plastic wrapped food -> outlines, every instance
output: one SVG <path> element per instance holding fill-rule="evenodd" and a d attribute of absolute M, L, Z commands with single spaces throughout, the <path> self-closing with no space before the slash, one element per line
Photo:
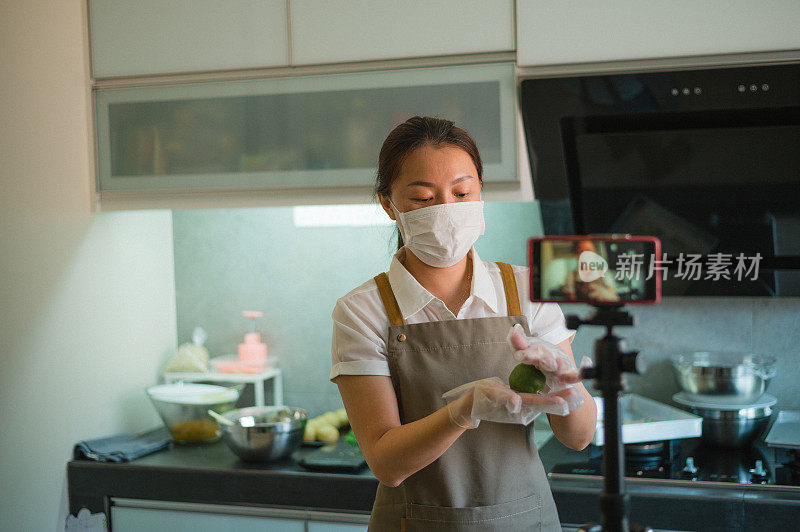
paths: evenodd
<path fill-rule="evenodd" d="M 165 372 L 208 372 L 209 352 L 203 345 L 208 336 L 202 328 L 198 327 L 194 330 L 192 343 L 185 343 L 180 345 L 176 353 L 164 368 Z"/>

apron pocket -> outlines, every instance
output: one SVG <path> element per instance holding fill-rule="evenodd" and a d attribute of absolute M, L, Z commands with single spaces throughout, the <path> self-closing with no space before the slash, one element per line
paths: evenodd
<path fill-rule="evenodd" d="M 406 528 L 408 532 L 455 531 L 463 532 L 474 531 L 494 532 L 507 531 L 541 530 L 542 498 L 538 492 L 529 496 L 494 505 L 471 507 L 454 507 L 434 506 L 411 503 L 406 504 Z"/>

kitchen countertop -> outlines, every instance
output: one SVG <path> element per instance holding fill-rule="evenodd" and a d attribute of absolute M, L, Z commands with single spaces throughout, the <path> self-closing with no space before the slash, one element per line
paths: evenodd
<path fill-rule="evenodd" d="M 85 460 L 73 460 L 67 464 L 70 513 L 75 514 L 83 506 L 94 512 L 109 512 L 109 498 L 138 499 L 246 506 L 259 506 L 366 514 L 370 513 L 378 481 L 367 467 L 355 474 L 316 472 L 305 470 L 296 461 L 315 448 L 302 446 L 288 459 L 279 462 L 257 464 L 242 462 L 221 442 L 203 445 L 174 445 L 169 449 L 146 456 L 129 463 L 101 463 Z M 657 529 L 686 530 L 763 530 L 775 527 L 793 528 L 800 511 L 800 490 L 750 485 L 723 485 L 705 482 L 668 484 L 642 479 L 627 482 L 633 521 L 643 522 Z M 551 477 L 550 484 L 562 522 L 567 526 L 600 520 L 599 495 L 602 490 L 602 478 L 584 477 L 567 479 Z M 566 453 L 574 453 L 552 437 L 545 422 L 536 421 L 535 439 L 547 471 Z"/>
<path fill-rule="evenodd" d="M 83 506 L 94 513 L 107 511 L 107 497 L 221 504 L 260 505 L 370 513 L 378 481 L 367 467 L 354 474 L 309 471 L 299 465 L 296 461 L 316 448 L 302 446 L 285 460 L 268 463 L 249 463 L 239 460 L 222 441 L 208 444 L 186 445 L 172 444 L 169 449 L 157 452 L 128 463 L 103 463 L 85 460 L 71 460 L 67 466 L 69 490 L 70 513 L 74 514 Z"/>
<path fill-rule="evenodd" d="M 250 463 L 239 460 L 222 441 L 209 444 L 186 445 L 172 444 L 169 449 L 148 455 L 129 463 L 103 463 L 86 460 L 73 460 L 68 463 L 68 474 L 70 513 L 74 514 L 83 506 L 95 513 L 107 511 L 107 497 L 221 504 L 249 504 L 336 511 L 371 512 L 378 481 L 367 466 L 357 473 L 336 473 L 309 471 L 296 462 L 317 448 L 302 446 L 285 460 L 268 463 Z M 545 416 L 540 416 L 535 422 L 534 440 L 538 447 L 543 445 L 552 435 Z"/>
<path fill-rule="evenodd" d="M 680 481 L 626 477 L 626 490 L 630 497 L 630 521 L 650 526 L 656 529 L 717 531 L 722 532 L 741 530 L 796 529 L 800 508 L 800 488 L 788 486 L 749 484 L 726 482 Z M 602 493 L 604 478 L 595 476 L 559 474 L 549 476 L 549 481 L 562 522 L 583 524 L 600 521 L 598 494 Z M 548 474 L 558 462 L 582 461 L 586 459 L 586 451 L 573 451 L 553 438 L 540 448 L 540 456 Z"/>

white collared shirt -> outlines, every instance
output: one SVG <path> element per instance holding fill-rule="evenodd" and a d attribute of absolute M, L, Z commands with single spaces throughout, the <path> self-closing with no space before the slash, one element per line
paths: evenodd
<path fill-rule="evenodd" d="M 386 354 L 389 320 L 374 279 L 370 279 L 338 300 L 333 310 L 332 359 L 331 380 L 341 374 L 364 375 L 390 375 Z M 482 262 L 473 248 L 473 271 L 471 293 L 455 316 L 441 300 L 430 293 L 407 271 L 400 261 L 406 249 L 402 248 L 394 256 L 387 274 L 405 324 L 411 324 L 442 320 L 507 316 L 506 297 L 499 268 L 494 262 Z M 531 334 L 555 345 L 571 337 L 576 332 L 566 328 L 562 311 L 556 303 L 531 303 L 528 294 L 528 267 L 513 266 L 522 313 L 527 319 Z"/>

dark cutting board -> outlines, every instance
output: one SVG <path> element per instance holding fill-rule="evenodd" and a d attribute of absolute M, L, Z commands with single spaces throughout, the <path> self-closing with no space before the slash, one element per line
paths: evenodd
<path fill-rule="evenodd" d="M 361 470 L 366 464 L 363 456 L 360 450 L 348 443 L 344 438 L 340 438 L 337 442 L 328 444 L 315 450 L 310 452 L 298 461 L 299 465 L 309 470 L 333 472 L 355 473 Z"/>

